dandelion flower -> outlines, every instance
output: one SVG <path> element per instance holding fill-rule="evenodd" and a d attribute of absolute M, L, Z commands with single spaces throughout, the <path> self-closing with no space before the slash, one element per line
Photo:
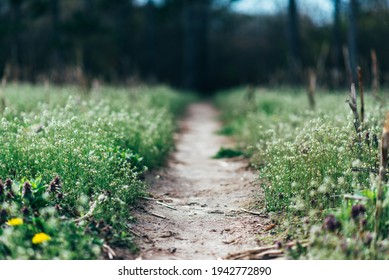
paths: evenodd
<path fill-rule="evenodd" d="M 42 232 L 40 233 L 35 234 L 33 238 L 32 239 L 32 243 L 35 244 L 40 244 L 47 241 L 51 240 L 51 237 L 45 233 Z"/>
<path fill-rule="evenodd" d="M 20 218 L 13 218 L 9 220 L 8 220 L 6 224 L 10 226 L 16 226 L 21 225 L 25 222 L 22 221 L 24 220 Z"/>

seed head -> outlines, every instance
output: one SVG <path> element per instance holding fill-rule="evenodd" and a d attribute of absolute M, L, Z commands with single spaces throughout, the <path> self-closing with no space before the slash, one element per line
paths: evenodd
<path fill-rule="evenodd" d="M 28 207 L 24 206 L 21 210 L 21 212 L 24 213 L 22 214 L 26 216 L 29 215 L 29 211 Z"/>
<path fill-rule="evenodd" d="M 351 210 L 351 216 L 353 220 L 358 220 L 359 217 L 364 215 L 363 214 L 366 212 L 366 209 L 364 205 L 360 204 L 357 204 L 353 206 Z"/>
<path fill-rule="evenodd" d="M 334 232 L 339 229 L 341 228 L 341 223 L 337 220 L 333 214 L 329 214 L 324 220 L 324 224 L 323 225 L 324 229 L 328 230 L 329 231 Z"/>
<path fill-rule="evenodd" d="M 11 189 L 12 187 L 12 180 L 10 179 L 6 179 L 5 184 L 7 188 L 7 189 Z"/>
<path fill-rule="evenodd" d="M 365 245 L 369 246 L 371 243 L 373 239 L 373 237 L 371 233 L 367 233 L 364 238 L 364 241 Z"/>
<path fill-rule="evenodd" d="M 5 186 L 3 184 L 1 180 L 0 181 L 0 196 L 4 195 L 5 191 Z"/>
<path fill-rule="evenodd" d="M 281 249 L 283 246 L 282 242 L 281 241 L 277 241 L 276 244 L 277 249 Z"/>
<path fill-rule="evenodd" d="M 23 198 L 31 199 L 30 198 L 32 197 L 32 193 L 31 186 L 29 182 L 25 182 L 23 186 L 22 194 Z"/>
<path fill-rule="evenodd" d="M 56 185 L 60 186 L 60 177 L 58 176 L 56 176 L 53 181 Z"/>
<path fill-rule="evenodd" d="M 107 225 L 101 229 L 101 232 L 107 237 L 111 235 L 112 235 L 112 227 L 108 225 Z"/>
<path fill-rule="evenodd" d="M 53 193 L 56 192 L 57 187 L 54 181 L 52 182 L 51 182 L 48 188 L 48 191 Z"/>
<path fill-rule="evenodd" d="M 7 220 L 8 213 L 7 212 L 5 209 L 2 209 L 0 212 L 0 224 L 2 224 L 6 222 Z"/>

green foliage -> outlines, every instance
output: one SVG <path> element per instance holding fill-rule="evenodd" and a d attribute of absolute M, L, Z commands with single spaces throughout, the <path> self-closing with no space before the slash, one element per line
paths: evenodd
<path fill-rule="evenodd" d="M 28 181 L 24 178 L 20 182 L 7 180 L 5 185 L 0 181 L 0 259 L 90 259 L 98 257 L 103 240 L 93 236 L 85 235 L 82 228 L 63 216 L 65 210 L 61 207 L 63 200 L 63 194 L 60 180 L 57 176 L 49 185 L 44 185 L 40 178 Z"/>
<path fill-rule="evenodd" d="M 227 148 L 221 147 L 214 157 L 215 159 L 226 158 L 230 158 L 240 156 L 244 154 L 240 151 L 229 148 Z"/>
<path fill-rule="evenodd" d="M 364 199 L 358 202 L 349 200 L 343 201 L 342 205 L 335 211 L 333 217 L 339 224 L 339 230 L 331 230 L 326 223 L 329 219 L 326 219 L 322 227 L 317 226 L 313 226 L 311 230 L 310 243 L 310 250 L 304 254 L 299 255 L 300 258 L 320 259 L 389 259 L 389 242 L 388 238 L 389 228 L 389 198 L 388 185 L 384 186 L 384 190 L 383 212 L 381 217 L 382 225 L 377 237 L 374 232 L 377 186 L 378 182 L 372 179 L 372 188 L 361 191 L 357 195 Z"/>
<path fill-rule="evenodd" d="M 23 182 L 27 178 L 39 178 L 30 182 L 32 186 L 37 185 L 42 186 L 49 183 L 56 176 L 61 176 L 63 197 L 61 201 L 62 214 L 68 219 L 75 218 L 86 215 L 94 203 L 93 220 L 103 220 L 112 227 L 117 237 L 123 235 L 130 217 L 129 212 L 130 208 L 145 189 L 145 185 L 141 178 L 142 174 L 149 168 L 153 168 L 161 164 L 173 146 L 174 119 L 190 98 L 182 96 L 165 87 L 124 89 L 105 88 L 87 93 L 75 88 L 50 88 L 12 85 L 3 89 L 6 105 L 0 123 L 0 150 L 0 178 Z M 44 187 L 33 188 L 33 196 L 39 199 L 31 204 L 39 206 Z M 69 226 L 73 232 L 76 228 Z"/>
<path fill-rule="evenodd" d="M 303 219 L 309 220 L 311 225 L 321 221 L 330 210 L 338 209 L 344 201 L 344 195 L 358 193 L 372 189 L 370 176 L 378 173 L 378 149 L 384 114 L 388 107 L 384 107 L 367 95 L 366 100 L 367 117 L 362 134 L 355 133 L 351 110 L 344 101 L 349 97 L 345 94 L 330 94 L 321 92 L 316 95 L 317 111 L 309 110 L 308 100 L 305 93 L 294 92 L 285 89 L 281 91 L 272 91 L 258 90 L 250 102 L 243 91 L 233 91 L 226 95 L 221 94 L 215 99 L 223 111 L 222 118 L 239 142 L 239 148 L 251 157 L 251 162 L 259 169 L 259 178 L 265 195 L 264 203 L 268 211 L 275 214 L 271 217 L 280 217 L 278 222 L 283 224 L 289 235 L 300 238 L 307 233 L 307 228 L 299 222 Z"/>

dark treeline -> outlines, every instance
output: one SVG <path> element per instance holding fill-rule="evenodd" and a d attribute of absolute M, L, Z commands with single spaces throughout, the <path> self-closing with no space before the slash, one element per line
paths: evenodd
<path fill-rule="evenodd" d="M 207 92 L 243 84 L 264 84 L 305 83 L 308 69 L 315 71 L 321 85 L 332 87 L 343 86 L 356 79 L 356 67 L 361 66 L 364 70 L 365 80 L 371 81 L 372 54 L 378 58 L 381 85 L 389 83 L 389 8 L 386 0 L 332 0 L 334 7 L 333 21 L 326 23 L 316 23 L 310 16 L 301 14 L 298 0 L 288 0 L 288 6 L 277 14 L 252 16 L 235 13 L 230 9 L 229 1 L 195 0 L 166 0 L 158 5 L 151 1 L 141 6 L 129 0 L 0 0 L 0 74 L 4 80 L 18 80 L 36 82 L 48 80 L 59 83 L 72 82 L 90 84 L 93 79 L 117 83 L 137 81 L 166 83 L 178 87 Z"/>

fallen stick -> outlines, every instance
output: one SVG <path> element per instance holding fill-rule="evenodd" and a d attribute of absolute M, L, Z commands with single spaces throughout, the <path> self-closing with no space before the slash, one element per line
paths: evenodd
<path fill-rule="evenodd" d="M 91 207 L 87 213 L 85 215 L 73 220 L 73 222 L 75 222 L 76 223 L 91 217 L 93 216 L 93 213 L 97 205 L 97 201 L 94 201 Z"/>
<path fill-rule="evenodd" d="M 116 258 L 116 254 L 115 252 L 111 247 L 106 244 L 103 244 L 103 247 L 107 253 L 110 260 L 111 259 L 112 260 L 115 256 Z"/>
<path fill-rule="evenodd" d="M 167 219 L 165 216 L 155 213 L 147 211 L 146 212 L 156 217 L 163 219 Z"/>
<path fill-rule="evenodd" d="M 177 210 L 178 209 L 174 207 L 165 203 L 161 202 L 158 200 L 153 198 L 145 197 L 139 197 L 139 198 L 152 201 L 156 202 L 158 204 L 173 210 Z"/>
<path fill-rule="evenodd" d="M 367 200 L 367 198 L 362 196 L 355 195 L 345 194 L 344 197 L 345 199 L 358 200 L 362 201 L 363 200 Z"/>
<path fill-rule="evenodd" d="M 258 248 L 256 249 L 252 249 L 240 252 L 227 255 L 224 259 L 233 260 L 255 260 L 272 259 L 282 257 L 284 257 L 285 253 L 285 251 L 281 248 L 280 248 L 276 245 L 270 245 L 272 246 L 267 246 Z M 307 240 L 301 240 L 303 241 L 290 242 L 284 245 L 284 248 L 290 248 L 299 244 L 303 247 L 307 247 L 309 245 L 309 241 Z"/>
<path fill-rule="evenodd" d="M 255 215 L 266 218 L 268 216 L 262 213 L 250 211 L 243 208 L 240 208 L 241 211 L 254 215 Z"/>

